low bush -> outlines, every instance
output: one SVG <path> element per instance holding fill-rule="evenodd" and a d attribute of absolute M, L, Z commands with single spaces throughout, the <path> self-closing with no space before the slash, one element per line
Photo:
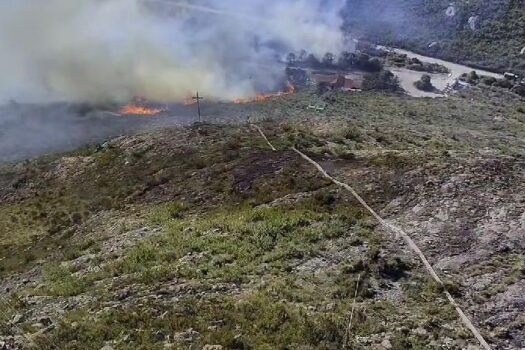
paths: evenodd
<path fill-rule="evenodd" d="M 430 92 L 435 90 L 435 87 L 432 85 L 431 78 L 429 75 L 423 74 L 425 75 L 422 75 L 421 79 L 415 82 L 414 85 L 415 85 L 417 89 L 424 91 Z"/>
<path fill-rule="evenodd" d="M 365 76 L 362 86 L 363 90 L 372 91 L 370 90 L 382 91 L 395 92 L 399 92 L 401 89 L 398 78 L 391 72 L 387 70 L 381 70 L 380 72 L 374 73 L 370 73 Z"/>

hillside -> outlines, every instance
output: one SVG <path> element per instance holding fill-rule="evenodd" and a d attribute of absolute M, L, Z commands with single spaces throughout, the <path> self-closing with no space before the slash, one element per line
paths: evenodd
<path fill-rule="evenodd" d="M 294 145 L 311 156 L 337 178 L 352 185 L 381 216 L 405 229 L 423 250 L 457 300 L 494 349 L 515 349 L 525 346 L 523 308 L 525 290 L 524 229 L 525 193 L 516 190 L 525 186 L 525 115 L 517 97 L 496 89 L 439 99 L 421 99 L 376 93 L 329 94 L 322 99 L 327 106 L 322 112 L 305 109 L 318 96 L 300 93 L 248 106 L 252 118 L 279 150 L 273 153 L 257 131 L 247 124 L 205 125 L 167 129 L 110 140 L 104 147 L 90 147 L 65 155 L 48 157 L 0 168 L 0 344 L 5 349 L 280 349 L 341 349 L 345 343 L 356 349 L 477 349 L 477 342 L 459 320 L 437 284 L 430 279 L 417 258 L 398 237 L 386 233 L 350 194 L 333 185 L 289 148 Z M 355 295 L 355 315 L 347 334 Z"/>
<path fill-rule="evenodd" d="M 386 2 L 377 0 L 349 0 L 345 16 L 345 28 L 356 35 L 379 43 L 400 47 L 449 60 L 502 72 L 508 70 L 523 74 L 525 73 L 525 54 L 520 53 L 525 46 L 525 3 L 520 0 L 496 0 L 457 1 L 439 0 L 426 1 L 410 0 L 395 0 Z"/>

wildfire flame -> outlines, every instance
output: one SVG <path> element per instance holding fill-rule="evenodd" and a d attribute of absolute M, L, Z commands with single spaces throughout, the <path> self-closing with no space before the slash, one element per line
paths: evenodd
<path fill-rule="evenodd" d="M 162 108 L 150 108 L 143 105 L 147 102 L 144 98 L 138 97 L 133 99 L 133 102 L 131 102 L 120 109 L 120 114 L 125 115 L 136 115 L 153 116 L 163 112 L 167 110 Z M 295 93 L 296 89 L 294 85 L 288 82 L 288 87 L 287 91 L 280 91 L 275 93 L 261 94 L 257 94 L 256 96 L 249 98 L 236 99 L 231 102 L 238 104 L 247 104 L 255 102 L 262 102 L 270 98 L 288 95 Z M 198 102 L 191 96 L 186 97 L 182 103 L 186 106 L 190 106 L 195 104 Z"/>
<path fill-rule="evenodd" d="M 157 108 L 150 108 L 132 103 L 129 104 L 121 108 L 120 112 L 121 114 L 130 115 L 143 115 L 152 116 L 160 113 L 164 111 L 165 111 L 165 109 Z"/>
<path fill-rule="evenodd" d="M 242 99 L 236 99 L 232 101 L 233 103 L 238 104 L 246 104 L 256 102 L 262 102 L 269 99 L 269 98 L 282 96 L 289 95 L 295 93 L 295 89 L 296 90 L 294 85 L 290 83 L 288 83 L 288 90 L 286 91 L 280 91 L 276 93 L 261 94 L 257 94 L 255 97 Z"/>

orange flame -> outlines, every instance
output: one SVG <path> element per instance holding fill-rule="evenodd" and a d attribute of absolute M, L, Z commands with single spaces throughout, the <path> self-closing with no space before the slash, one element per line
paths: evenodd
<path fill-rule="evenodd" d="M 296 89 L 294 85 L 290 83 L 288 83 L 288 90 L 286 91 L 280 91 L 276 93 L 262 94 L 258 94 L 254 97 L 250 98 L 238 99 L 233 100 L 232 102 L 236 104 L 246 104 L 254 102 L 262 102 L 267 100 L 273 97 L 276 97 L 288 95 L 295 93 Z"/>
<path fill-rule="evenodd" d="M 131 103 L 121 108 L 120 112 L 121 114 L 130 115 L 143 115 L 152 116 L 161 113 L 161 112 L 165 111 L 165 109 L 155 108 L 150 108 L 142 106 L 137 105 L 133 103 Z"/>

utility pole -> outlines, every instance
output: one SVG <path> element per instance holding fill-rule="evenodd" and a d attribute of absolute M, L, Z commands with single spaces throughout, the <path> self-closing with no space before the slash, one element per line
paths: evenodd
<path fill-rule="evenodd" d="M 200 97 L 198 92 L 197 90 L 196 96 L 193 96 L 192 99 L 195 100 L 196 100 L 197 104 L 198 113 L 199 123 L 201 122 L 201 117 L 200 100 L 204 99 L 202 98 L 204 97 Z"/>

